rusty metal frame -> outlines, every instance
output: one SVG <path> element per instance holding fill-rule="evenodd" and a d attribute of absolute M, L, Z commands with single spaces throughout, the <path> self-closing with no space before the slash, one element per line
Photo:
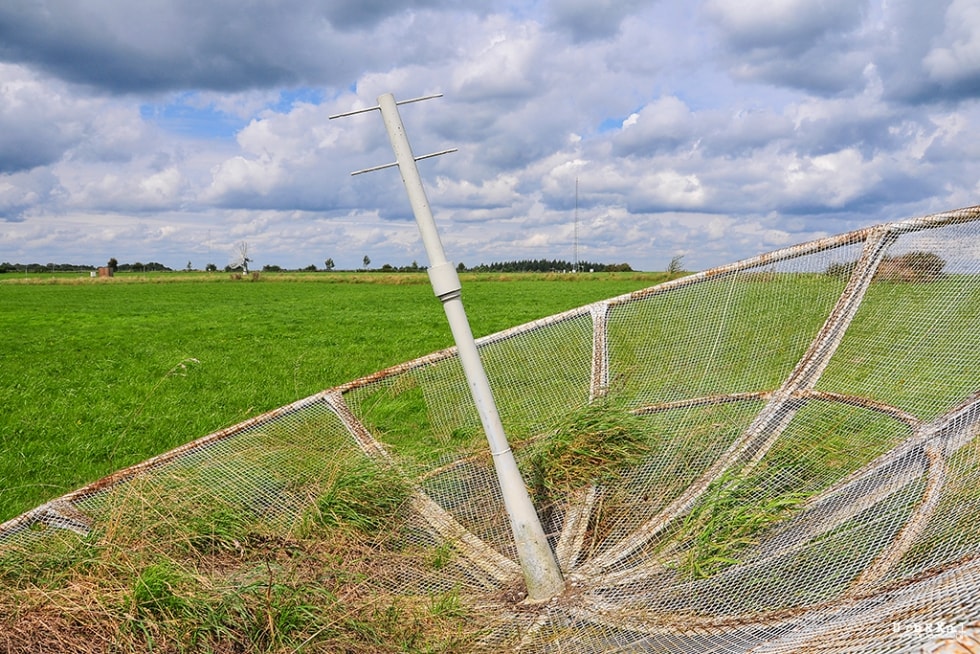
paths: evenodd
<path fill-rule="evenodd" d="M 633 541 L 579 568 L 571 579 L 573 585 L 589 574 L 596 574 L 589 584 L 625 582 L 609 570 L 690 507 L 711 480 L 734 463 L 758 461 L 801 405 L 811 401 L 838 402 L 885 414 L 908 426 L 915 434 L 904 445 L 877 458 L 810 501 L 808 510 L 831 506 L 835 498 L 844 497 L 862 481 L 881 474 L 914 449 L 922 465 L 906 472 L 926 476 L 926 486 L 909 522 L 856 581 L 848 595 L 848 602 L 860 602 L 891 588 L 905 588 L 923 581 L 918 577 L 890 586 L 884 580 L 892 566 L 905 552 L 935 507 L 945 478 L 945 460 L 972 436 L 980 423 L 980 392 L 970 397 L 955 409 L 926 425 L 900 409 L 865 398 L 815 390 L 816 384 L 847 328 L 888 246 L 898 235 L 980 220 L 980 206 L 879 225 L 779 250 L 521 325 L 477 340 L 480 348 L 566 321 L 591 317 L 593 328 L 590 400 L 601 396 L 609 382 L 607 326 L 611 309 L 707 281 L 722 279 L 746 271 L 845 246 L 865 243 L 864 253 L 835 308 L 805 354 L 780 389 L 696 398 L 633 409 L 641 415 L 728 402 L 759 401 L 768 403 L 758 419 L 661 520 L 660 525 L 650 520 Z M 77 504 L 154 469 L 208 448 L 253 429 L 323 402 L 337 416 L 369 457 L 388 457 L 383 445 L 357 420 L 343 399 L 348 392 L 380 383 L 408 372 L 457 358 L 455 346 L 362 377 L 218 431 L 113 474 L 49 502 L 0 525 L 0 541 L 38 522 L 83 533 L 91 527 L 91 518 L 80 510 Z M 426 518 L 436 535 L 450 542 L 482 573 L 487 587 L 500 587 L 519 577 L 519 566 L 468 531 L 419 490 L 412 498 L 414 511 Z M 598 494 L 595 488 L 587 489 L 566 514 L 556 553 L 563 570 L 572 570 L 579 555 Z M 853 510 L 832 511 L 781 544 L 789 549 L 814 533 L 845 518 Z M 789 623 L 804 613 L 796 610 L 759 615 L 759 622 Z M 700 628 L 726 629 L 742 618 L 700 618 Z M 891 493 L 902 478 L 879 487 L 878 493 Z M 961 563 L 976 567 L 975 560 Z"/>

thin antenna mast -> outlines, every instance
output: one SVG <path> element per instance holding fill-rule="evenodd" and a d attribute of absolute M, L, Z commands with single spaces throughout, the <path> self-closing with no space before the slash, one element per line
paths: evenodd
<path fill-rule="evenodd" d="M 559 566 L 550 546 L 506 438 L 487 377 L 461 301 L 461 285 L 455 267 L 446 259 L 416 164 L 418 160 L 454 151 L 448 150 L 419 157 L 413 155 L 396 106 L 441 96 L 437 95 L 397 102 L 390 93 L 378 97 L 378 106 L 332 116 L 330 119 L 376 110 L 381 112 L 396 159 L 395 163 L 354 171 L 355 175 L 398 165 L 413 210 L 430 263 L 428 274 L 435 294 L 442 302 L 458 350 L 458 354 L 487 438 L 506 509 L 509 515 L 518 555 L 526 582 L 529 601 L 538 602 L 549 600 L 563 591 L 564 583 Z"/>
<path fill-rule="evenodd" d="M 574 239 L 573 262 L 573 272 L 578 272 L 578 192 L 579 188 L 578 183 L 578 177 L 576 177 L 575 184 L 575 200 L 574 223 Z"/>

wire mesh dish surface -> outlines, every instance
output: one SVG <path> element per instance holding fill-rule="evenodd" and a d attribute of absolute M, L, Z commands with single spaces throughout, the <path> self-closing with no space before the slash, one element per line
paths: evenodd
<path fill-rule="evenodd" d="M 306 519 L 336 465 L 378 464 L 410 483 L 388 546 L 441 554 L 419 565 L 379 566 L 375 584 L 387 592 L 416 598 L 453 590 L 483 618 L 473 650 L 539 652 L 914 652 L 980 652 L 980 206 L 891 223 L 788 248 L 543 319 L 479 340 L 480 351 L 508 435 L 566 581 L 565 593 L 542 605 L 522 603 L 520 567 L 484 437 L 454 349 L 442 351 L 324 392 L 209 436 L 33 510 L 0 527 L 0 546 L 30 545 L 65 529 L 85 534 L 112 516 L 133 488 L 166 478 L 164 490 L 228 506 L 287 531 Z"/>

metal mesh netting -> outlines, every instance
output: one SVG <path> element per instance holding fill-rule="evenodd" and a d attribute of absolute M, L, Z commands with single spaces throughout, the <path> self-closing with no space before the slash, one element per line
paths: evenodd
<path fill-rule="evenodd" d="M 521 571 L 482 429 L 454 350 L 447 350 L 335 388 L 193 443 L 30 512 L 1 526 L 0 546 L 39 544 L 59 527 L 84 532 L 124 510 L 160 533 L 173 512 L 158 507 L 178 497 L 260 519 L 288 533 L 310 518 L 338 469 L 376 460 L 410 481 L 411 490 L 383 559 L 399 548 L 440 554 L 378 567 L 377 588 L 419 598 L 453 589 L 482 616 L 473 649 L 573 652 L 975 651 L 980 610 L 980 438 L 980 207 L 884 225 L 802 245 L 673 281 L 480 339 L 480 350 L 505 428 L 567 583 L 564 594 L 542 605 L 521 604 Z"/>

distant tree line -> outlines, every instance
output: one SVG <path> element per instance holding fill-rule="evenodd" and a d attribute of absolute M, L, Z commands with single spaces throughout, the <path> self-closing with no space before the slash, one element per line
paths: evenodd
<path fill-rule="evenodd" d="M 579 271 L 612 272 L 633 272 L 628 263 L 610 264 L 587 262 L 580 262 L 576 267 L 568 261 L 539 259 L 498 262 L 483 264 L 470 268 L 461 263 L 457 267 L 458 271 L 484 272 L 569 272 L 575 269 Z M 0 273 L 24 272 L 76 272 L 96 270 L 97 266 L 73 264 L 38 263 L 24 264 L 3 262 L 0 266 Z M 170 272 L 174 269 L 157 262 L 148 262 L 118 263 L 114 258 L 109 260 L 108 266 L 115 272 Z M 415 260 L 408 266 L 393 266 L 386 263 L 378 268 L 368 268 L 371 260 L 365 255 L 363 262 L 365 267 L 359 270 L 365 271 L 389 273 L 398 272 L 412 273 L 425 271 L 427 267 L 419 265 Z M 262 267 L 262 272 L 316 272 L 320 270 L 329 271 L 336 270 L 333 258 L 325 260 L 323 268 L 318 268 L 314 263 L 302 268 L 291 269 L 268 263 Z M 247 271 L 242 263 L 224 266 L 224 272 Z M 217 271 L 218 267 L 210 262 L 205 269 L 210 272 Z M 194 269 L 189 261 L 185 270 L 189 271 Z"/>
<path fill-rule="evenodd" d="M 470 268 L 465 267 L 461 262 L 457 267 L 460 271 L 481 272 L 569 272 L 574 270 L 583 271 L 608 272 L 632 272 L 632 268 L 628 263 L 608 264 L 589 262 L 579 262 L 576 266 L 565 260 L 555 260 L 537 259 L 500 262 L 496 262 L 489 264 L 483 264 Z"/>
<path fill-rule="evenodd" d="M 26 264 L 3 262 L 0 266 L 0 273 L 11 273 L 15 272 L 22 273 L 28 272 L 32 273 L 49 272 L 70 272 L 93 271 L 98 267 L 84 264 L 52 263 L 45 264 L 33 263 Z M 109 267 L 116 271 L 143 272 L 172 271 L 172 269 L 158 262 L 151 262 L 143 263 L 139 262 L 115 264 L 113 259 L 109 262 Z"/>
<path fill-rule="evenodd" d="M 459 272 L 569 272 L 573 270 L 573 264 L 563 260 L 548 260 L 543 259 L 500 262 L 483 264 L 468 269 L 462 262 L 456 266 Z M 402 273 L 426 272 L 427 268 L 414 261 L 409 265 L 395 266 L 387 263 L 375 268 L 370 268 L 371 260 L 366 255 L 362 261 L 363 267 L 356 270 L 363 272 Z M 273 264 L 264 264 L 260 270 L 266 273 L 336 271 L 334 260 L 330 258 L 325 261 L 323 268 L 318 268 L 314 263 L 305 267 L 292 269 Z M 609 264 L 587 262 L 580 262 L 576 269 L 580 271 L 611 272 L 633 272 L 629 263 Z M 230 265 L 225 267 L 225 273 L 243 270 L 241 265 Z M 213 265 L 209 264 L 209 271 Z"/>
<path fill-rule="evenodd" d="M 46 264 L 34 263 L 25 264 L 4 262 L 0 264 L 0 273 L 4 273 L 47 272 L 65 272 L 88 271 L 96 270 L 96 266 L 61 263 L 60 264 L 50 263 Z"/>
<path fill-rule="evenodd" d="M 332 259 L 328 259 L 325 266 L 321 269 L 314 264 L 301 268 L 291 269 L 272 264 L 263 265 L 262 272 L 271 272 L 275 273 L 284 272 L 314 272 L 325 271 L 330 272 L 335 270 L 335 265 Z M 411 265 L 397 267 L 386 263 L 379 268 L 362 268 L 358 271 L 365 272 L 424 272 L 426 268 L 413 261 Z M 241 268 L 226 267 L 226 273 Z"/>
<path fill-rule="evenodd" d="M 149 262 L 145 263 L 137 262 L 132 263 L 123 263 L 116 266 L 115 270 L 125 272 L 168 272 L 174 270 L 158 262 Z"/>

